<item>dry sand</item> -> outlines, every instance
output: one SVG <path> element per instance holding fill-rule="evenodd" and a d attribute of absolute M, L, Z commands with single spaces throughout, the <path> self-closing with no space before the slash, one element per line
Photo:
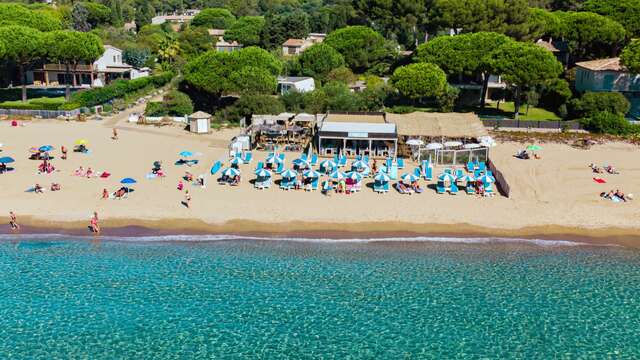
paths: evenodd
<path fill-rule="evenodd" d="M 22 222 L 40 226 L 83 227 L 95 210 L 99 213 L 104 227 L 135 225 L 209 232 L 273 232 L 277 233 L 347 231 L 374 233 L 471 233 L 510 236 L 573 234 L 600 236 L 637 234 L 640 227 L 640 197 L 628 203 L 615 203 L 601 199 L 598 193 L 618 188 L 627 193 L 640 193 L 640 151 L 636 146 L 620 143 L 595 146 L 589 150 L 580 150 L 559 144 L 542 144 L 542 160 L 519 160 L 511 156 L 524 145 L 513 143 L 500 144 L 491 150 L 491 156 L 505 174 L 512 189 L 511 197 L 480 198 L 462 193 L 456 196 L 438 195 L 431 188 L 419 195 L 401 195 L 395 192 L 380 195 L 365 187 L 360 194 L 323 196 L 319 192 L 283 191 L 275 186 L 267 190 L 255 190 L 250 183 L 256 162 L 265 158 L 266 153 L 254 152 L 253 164 L 240 166 L 244 176 L 240 187 L 219 186 L 207 172 L 214 161 L 227 158 L 228 152 L 224 146 L 238 130 L 226 130 L 203 136 L 190 134 L 177 127 L 160 128 L 123 123 L 126 113 L 115 119 L 82 123 L 49 120 L 28 122 L 25 127 L 11 128 L 7 122 L 0 122 L 0 142 L 5 145 L 0 155 L 16 158 L 15 171 L 0 176 L 0 217 L 14 210 Z M 39 162 L 27 159 L 30 146 L 55 145 L 53 162 L 58 171 L 50 175 L 38 175 L 36 169 Z M 196 175 L 207 174 L 207 188 L 188 186 L 193 199 L 189 210 L 180 204 L 185 195 L 175 187 L 186 169 Z M 102 188 L 114 192 L 123 176 L 138 179 L 134 192 L 125 200 L 101 200 Z M 602 175 L 609 183 L 597 185 L 588 166 L 592 162 L 598 164 L 613 164 L 619 169 L 621 175 Z M 83 138 L 89 141 L 90 154 L 69 153 L 69 160 L 58 159 L 61 144 L 71 149 L 75 140 Z M 199 164 L 190 168 L 173 165 L 182 149 L 202 153 Z M 72 172 L 79 166 L 112 173 L 109 179 L 72 177 Z M 163 160 L 167 178 L 149 180 L 145 178 L 155 160 Z M 24 191 L 37 183 L 48 188 L 52 181 L 62 184 L 62 191 L 37 194 Z M 112 125 L 119 129 L 120 140 L 115 141 L 110 138 Z M 298 154 L 286 154 L 289 164 Z"/>

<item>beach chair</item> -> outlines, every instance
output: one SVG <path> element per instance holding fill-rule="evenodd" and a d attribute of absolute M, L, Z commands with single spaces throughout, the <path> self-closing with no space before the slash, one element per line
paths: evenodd
<path fill-rule="evenodd" d="M 468 172 L 472 173 L 474 170 L 474 163 L 470 161 L 469 161 L 466 166 Z"/>
<path fill-rule="evenodd" d="M 452 182 L 451 186 L 449 191 L 451 195 L 457 195 L 459 189 L 456 183 L 454 182 Z"/>
<path fill-rule="evenodd" d="M 243 162 L 247 164 L 251 162 L 252 158 L 252 152 L 249 151 L 245 153 L 243 159 L 242 157 Z"/>
<path fill-rule="evenodd" d="M 470 195 L 475 195 L 476 193 L 475 186 L 474 188 L 471 184 L 467 184 L 466 187 L 466 193 Z"/>
<path fill-rule="evenodd" d="M 338 165 L 340 167 L 342 167 L 346 166 L 347 162 L 347 158 L 346 156 L 342 156 L 339 160 Z"/>
<path fill-rule="evenodd" d="M 367 167 L 361 172 L 363 173 L 361 173 L 363 177 L 368 177 L 371 173 L 371 169 L 368 167 Z"/>
<path fill-rule="evenodd" d="M 475 170 L 474 173 L 474 177 L 477 178 L 482 176 L 482 171 L 478 170 Z"/>
<path fill-rule="evenodd" d="M 460 178 L 464 177 L 464 171 L 461 169 L 456 169 L 455 173 L 456 179 L 462 179 Z"/>
<path fill-rule="evenodd" d="M 391 158 L 387 158 L 385 161 L 385 163 L 387 167 L 387 168 L 391 168 L 393 165 L 393 160 Z"/>
<path fill-rule="evenodd" d="M 387 166 L 383 164 L 382 166 L 381 164 L 379 171 L 385 173 L 389 174 L 388 173 L 388 170 L 390 170 L 386 167 Z"/>
<path fill-rule="evenodd" d="M 278 156 L 278 157 L 281 161 L 281 163 L 284 163 L 285 158 L 285 154 L 284 153 L 280 153 Z"/>
<path fill-rule="evenodd" d="M 433 179 L 433 167 L 429 166 L 431 167 L 427 167 L 425 173 L 425 179 L 430 181 L 431 180 Z"/>
<path fill-rule="evenodd" d="M 388 174 L 391 179 L 392 180 L 396 180 L 398 177 L 398 170 L 396 165 L 389 167 L 389 171 Z"/>
<path fill-rule="evenodd" d="M 382 185 L 382 189 L 385 193 L 389 192 L 390 188 L 389 182 L 384 182 Z"/>
<path fill-rule="evenodd" d="M 285 170 L 284 167 L 284 162 L 280 162 L 279 164 L 278 162 L 278 166 L 276 170 L 276 173 L 281 173 Z"/>
<path fill-rule="evenodd" d="M 446 192 L 446 188 L 444 186 L 444 182 L 439 181 L 437 184 L 436 189 L 438 194 L 445 194 Z"/>
<path fill-rule="evenodd" d="M 484 184 L 485 197 L 486 196 L 493 196 L 495 193 L 491 184 Z"/>
<path fill-rule="evenodd" d="M 487 170 L 486 169 L 486 165 L 485 162 L 480 162 L 478 166 L 478 170 L 483 171 Z"/>
<path fill-rule="evenodd" d="M 354 192 L 359 192 L 361 191 L 362 181 L 355 183 L 353 186 L 351 191 Z"/>
<path fill-rule="evenodd" d="M 369 164 L 369 156 L 365 155 L 364 157 L 363 155 L 363 161 L 368 164 Z"/>
<path fill-rule="evenodd" d="M 313 153 L 311 158 L 310 165 L 312 166 L 316 166 L 318 161 L 318 155 L 315 153 Z"/>
<path fill-rule="evenodd" d="M 319 180 L 320 179 L 316 178 L 311 182 L 311 190 L 314 191 L 318 189 L 318 186 Z"/>
<path fill-rule="evenodd" d="M 405 164 L 404 163 L 404 159 L 402 158 L 397 158 L 397 163 L 398 169 L 404 169 Z"/>
<path fill-rule="evenodd" d="M 422 176 L 422 172 L 420 168 L 418 167 L 417 166 L 414 170 L 414 175 L 419 178 L 423 177 Z"/>
<path fill-rule="evenodd" d="M 264 164 L 261 160 L 260 162 L 258 162 L 256 167 L 256 171 L 264 168 Z"/>
<path fill-rule="evenodd" d="M 280 184 L 280 188 L 284 190 L 289 190 L 292 186 L 292 185 L 291 181 L 283 179 L 282 179 Z"/>
<path fill-rule="evenodd" d="M 381 193 L 385 192 L 384 189 L 384 185 L 387 184 L 388 186 L 388 182 L 385 182 L 375 181 L 373 187 L 375 192 Z"/>
<path fill-rule="evenodd" d="M 262 187 L 263 185 L 263 188 L 267 189 L 271 187 L 272 183 L 272 180 L 273 179 L 269 178 L 267 180 L 263 182 Z"/>
<path fill-rule="evenodd" d="M 210 170 L 210 173 L 211 175 L 215 175 L 221 168 L 222 167 L 222 163 L 220 161 L 216 161 L 213 165 Z"/>

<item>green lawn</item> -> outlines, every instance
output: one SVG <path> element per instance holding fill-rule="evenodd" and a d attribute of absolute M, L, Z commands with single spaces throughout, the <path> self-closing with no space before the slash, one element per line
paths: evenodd
<path fill-rule="evenodd" d="M 536 121 L 553 120 L 561 120 L 561 118 L 552 112 L 541 108 L 533 107 L 529 108 L 528 115 L 526 112 L 526 105 L 522 105 L 520 108 L 520 120 L 532 120 Z M 499 105 L 499 109 L 496 108 L 496 104 L 488 104 L 484 110 L 477 110 L 477 113 L 481 115 L 502 116 L 509 118 L 513 118 L 514 114 L 514 102 L 501 102 Z"/>
<path fill-rule="evenodd" d="M 47 110 L 56 110 L 60 106 L 65 103 L 64 97 L 49 98 L 45 97 L 37 98 L 28 99 L 26 103 L 19 100 L 14 101 L 10 101 L 0 102 L 0 108 L 17 109 Z"/>

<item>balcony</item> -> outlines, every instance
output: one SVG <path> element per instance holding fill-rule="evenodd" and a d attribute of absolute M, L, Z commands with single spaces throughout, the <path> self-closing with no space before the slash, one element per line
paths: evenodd
<path fill-rule="evenodd" d="M 66 70 L 66 65 L 64 64 L 46 64 L 42 67 L 44 71 L 50 71 L 65 72 Z M 75 71 L 78 72 L 91 72 L 92 70 L 92 65 L 80 64 L 76 66 Z M 70 66 L 70 71 L 73 71 L 73 66 Z"/>

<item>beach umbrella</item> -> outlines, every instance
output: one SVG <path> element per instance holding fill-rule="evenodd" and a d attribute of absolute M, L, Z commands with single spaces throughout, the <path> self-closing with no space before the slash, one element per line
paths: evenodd
<path fill-rule="evenodd" d="M 407 173 L 401 176 L 402 181 L 406 184 L 410 184 L 418 180 L 418 177 L 416 175 L 409 173 Z"/>
<path fill-rule="evenodd" d="M 324 161 L 320 162 L 320 167 L 324 169 L 333 169 L 337 167 L 337 164 L 332 160 L 322 160 Z"/>
<path fill-rule="evenodd" d="M 485 174 L 477 178 L 478 181 L 482 181 L 481 182 L 486 184 L 490 184 L 495 182 L 495 178 L 494 178 L 491 176 Z"/>
<path fill-rule="evenodd" d="M 479 142 L 482 146 L 489 147 L 497 146 L 496 145 L 496 143 L 494 139 L 490 136 L 482 136 L 478 138 Z"/>
<path fill-rule="evenodd" d="M 284 178 L 292 179 L 297 177 L 298 173 L 296 171 L 289 169 L 281 173 L 281 176 Z"/>
<path fill-rule="evenodd" d="M 467 174 L 458 179 L 461 180 L 465 182 L 474 182 L 475 180 L 475 178 L 471 175 Z"/>
<path fill-rule="evenodd" d="M 29 152 L 34 153 L 39 153 L 42 152 L 38 149 L 40 148 L 32 147 L 29 150 Z"/>
<path fill-rule="evenodd" d="M 457 147 L 462 145 L 463 143 L 459 141 L 448 141 L 444 143 L 445 148 L 446 147 Z"/>
<path fill-rule="evenodd" d="M 234 177 L 240 175 L 240 170 L 235 168 L 229 167 L 231 168 L 227 168 L 222 171 L 222 175 L 225 176 L 230 177 Z"/>
<path fill-rule="evenodd" d="M 345 178 L 350 179 L 354 181 L 358 182 L 362 180 L 362 175 L 357 172 L 353 171 L 351 171 L 346 174 L 345 173 Z"/>
<path fill-rule="evenodd" d="M 307 160 L 300 158 L 299 158 L 292 161 L 293 165 L 296 165 L 300 167 L 309 167 L 309 164 Z"/>
<path fill-rule="evenodd" d="M 127 177 L 129 178 L 124 178 L 119 182 L 122 184 L 133 184 L 138 182 L 135 179 L 131 178 Z"/>
<path fill-rule="evenodd" d="M 448 173 L 442 173 L 438 178 L 439 181 L 444 181 L 442 182 L 448 181 L 452 182 L 456 181 L 456 179 L 455 175 Z"/>
<path fill-rule="evenodd" d="M 335 170 L 328 176 L 333 179 L 340 180 L 345 178 L 345 174 L 338 170 Z"/>
<path fill-rule="evenodd" d="M 239 165 L 244 164 L 244 161 L 239 157 L 235 157 L 229 162 L 233 165 Z"/>
<path fill-rule="evenodd" d="M 75 145 L 85 145 L 85 147 L 88 143 L 89 142 L 85 139 L 80 139 L 75 142 Z"/>
<path fill-rule="evenodd" d="M 181 151 L 178 155 L 185 158 L 191 157 L 193 156 L 193 152 L 189 151 Z"/>
<path fill-rule="evenodd" d="M 5 164 L 12 163 L 16 161 L 13 158 L 9 157 L 0 157 L 0 163 Z"/>
<path fill-rule="evenodd" d="M 375 175 L 374 180 L 377 181 L 382 182 L 386 182 L 390 181 L 390 177 L 385 173 L 383 172 L 379 172 Z"/>
<path fill-rule="evenodd" d="M 303 172 L 303 176 L 306 178 L 318 178 L 322 175 L 320 173 L 314 170 L 310 169 Z"/>
<path fill-rule="evenodd" d="M 42 152 L 48 152 L 53 150 L 54 148 L 53 146 L 49 145 L 44 145 L 37 149 Z"/>
<path fill-rule="evenodd" d="M 435 150 L 442 149 L 443 147 L 443 145 L 439 143 L 428 143 L 425 148 L 428 150 Z"/>
<path fill-rule="evenodd" d="M 282 158 L 281 160 L 275 153 L 268 155 L 265 161 L 267 163 L 271 164 L 275 163 L 279 163 L 282 162 Z"/>
<path fill-rule="evenodd" d="M 527 150 L 534 151 L 538 151 L 544 149 L 540 146 L 538 145 L 529 145 L 527 148 Z"/>
<path fill-rule="evenodd" d="M 361 169 L 368 168 L 368 164 L 365 162 L 361 160 L 357 160 L 352 163 L 352 168 Z"/>
<path fill-rule="evenodd" d="M 419 139 L 409 139 L 406 143 L 407 145 L 414 146 L 419 146 L 424 145 L 424 141 L 423 141 Z"/>
<path fill-rule="evenodd" d="M 482 147 L 482 145 L 481 144 L 473 143 L 469 143 L 471 144 L 466 144 L 462 147 L 465 149 L 476 149 Z"/>
<path fill-rule="evenodd" d="M 271 172 L 263 168 L 256 170 L 255 175 L 262 178 L 266 178 L 271 177 Z"/>

